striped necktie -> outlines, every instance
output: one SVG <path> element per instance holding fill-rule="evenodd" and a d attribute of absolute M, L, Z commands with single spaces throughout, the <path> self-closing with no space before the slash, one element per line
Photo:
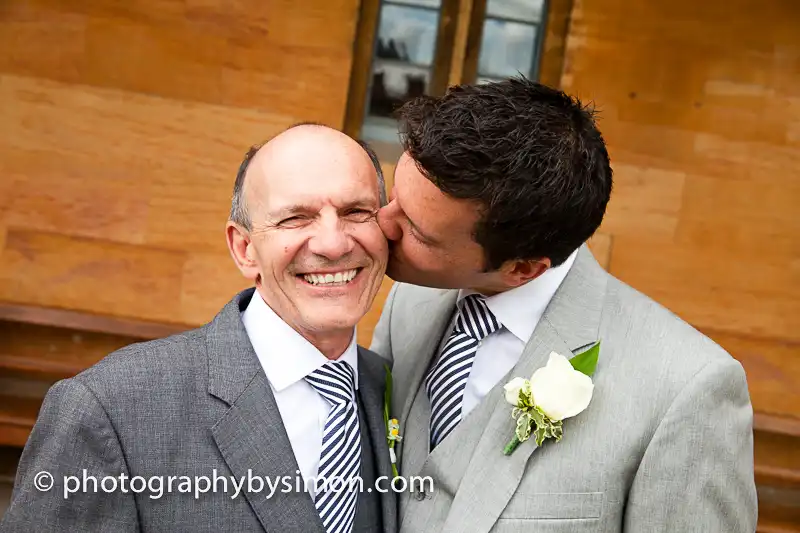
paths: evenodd
<path fill-rule="evenodd" d="M 462 413 L 463 395 L 479 344 L 482 339 L 500 328 L 500 324 L 488 308 L 483 296 L 475 294 L 468 296 L 462 301 L 453 331 L 445 345 L 437 363 L 426 378 L 426 387 L 431 406 L 430 441 L 431 449 L 435 448 L 460 422 Z"/>
<path fill-rule="evenodd" d="M 360 476 L 361 460 L 361 441 L 358 415 L 355 400 L 355 372 L 349 364 L 343 361 L 329 361 L 306 377 L 307 382 L 330 404 L 330 410 L 324 427 L 317 479 L 319 489 L 315 498 L 315 504 L 327 533 L 351 533 L 355 515 L 358 490 L 358 484 L 348 481 Z"/>

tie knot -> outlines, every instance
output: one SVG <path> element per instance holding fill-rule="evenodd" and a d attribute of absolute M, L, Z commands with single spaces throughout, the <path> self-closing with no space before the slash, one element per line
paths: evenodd
<path fill-rule="evenodd" d="M 485 337 L 499 329 L 502 326 L 488 307 L 483 296 L 475 293 L 464 298 L 461 304 L 458 315 L 456 320 L 455 331 L 463 333 L 479 341 Z"/>
<path fill-rule="evenodd" d="M 354 401 L 355 389 L 355 373 L 352 367 L 346 361 L 329 361 L 306 376 L 306 381 L 324 398 L 331 404 L 340 404 Z"/>

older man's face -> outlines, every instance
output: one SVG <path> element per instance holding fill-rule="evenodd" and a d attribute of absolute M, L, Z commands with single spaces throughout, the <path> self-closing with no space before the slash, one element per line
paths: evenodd
<path fill-rule="evenodd" d="M 281 318 L 301 334 L 315 336 L 325 332 L 354 327 L 368 310 L 380 286 L 387 262 L 387 243 L 374 217 L 380 206 L 375 170 L 365 152 L 351 140 L 336 132 L 320 130 L 309 138 L 284 142 L 252 162 L 255 167 L 248 174 L 246 189 L 251 220 L 251 245 L 260 276 L 257 286 L 263 298 Z"/>

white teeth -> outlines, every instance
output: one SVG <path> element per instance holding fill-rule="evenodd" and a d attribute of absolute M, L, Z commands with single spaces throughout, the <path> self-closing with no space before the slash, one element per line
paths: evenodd
<path fill-rule="evenodd" d="M 303 277 L 309 283 L 316 285 L 323 285 L 347 283 L 351 281 L 357 274 L 357 269 L 353 269 L 346 271 L 341 271 L 334 274 L 333 273 L 321 274 L 304 274 Z"/>

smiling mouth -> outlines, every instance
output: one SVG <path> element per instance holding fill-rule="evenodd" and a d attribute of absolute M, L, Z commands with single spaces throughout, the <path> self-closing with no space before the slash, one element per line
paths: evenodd
<path fill-rule="evenodd" d="M 308 273 L 296 275 L 297 277 L 312 285 L 322 287 L 327 287 L 344 286 L 352 282 L 362 269 L 360 267 L 355 269 L 345 270 L 337 272 L 321 273 Z"/>

